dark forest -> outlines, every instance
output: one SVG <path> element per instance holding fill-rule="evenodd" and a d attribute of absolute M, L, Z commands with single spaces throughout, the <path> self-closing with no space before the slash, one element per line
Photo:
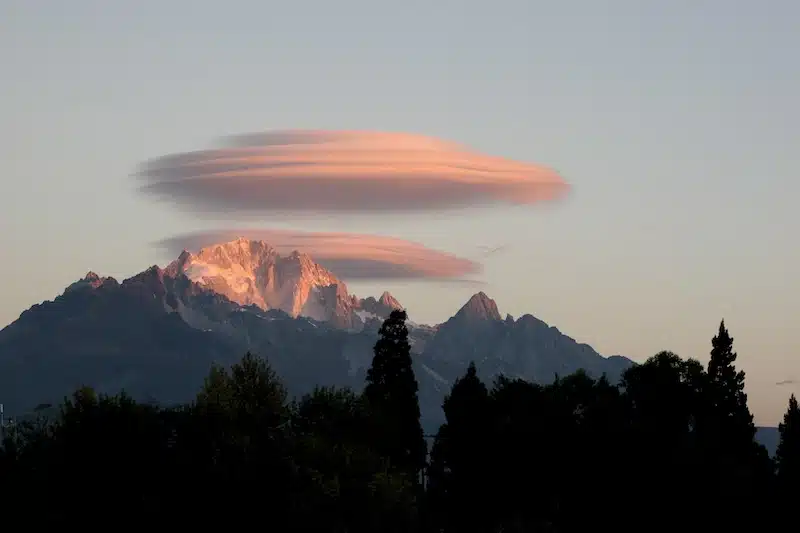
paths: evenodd
<path fill-rule="evenodd" d="M 564 532 L 606 529 L 613 531 L 740 531 L 793 522 L 782 516 L 800 493 L 800 411 L 793 395 L 789 400 L 775 458 L 754 440 L 756 430 L 746 401 L 744 372 L 737 370 L 733 339 L 722 322 L 712 340 L 708 365 L 664 351 L 627 370 L 619 384 L 580 371 L 545 386 L 503 376 L 484 384 L 472 366 L 453 386 L 443 405 L 446 421 L 434 436 L 423 433 L 404 311 L 396 311 L 383 323 L 363 393 L 323 386 L 300 398 L 292 398 L 269 362 L 269 354 L 246 354 L 235 366 L 211 368 L 193 403 L 168 407 L 138 402 L 123 393 L 107 397 L 84 387 L 65 400 L 54 416 L 44 414 L 6 428 L 0 455 L 0 487 L 6 522 L 17 516 L 30 526 L 96 526 L 101 528 L 230 526 L 279 531 L 362 532 Z"/>

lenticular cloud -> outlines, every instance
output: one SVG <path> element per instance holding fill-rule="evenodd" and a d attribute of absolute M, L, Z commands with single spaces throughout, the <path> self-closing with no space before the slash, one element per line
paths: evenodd
<path fill-rule="evenodd" d="M 266 242 L 282 254 L 288 254 L 296 250 L 309 255 L 318 263 L 327 268 L 344 280 L 386 280 L 390 279 L 407 280 L 467 281 L 464 276 L 481 272 L 481 265 L 470 260 L 429 248 L 421 244 L 392 237 L 346 233 L 318 232 L 304 232 L 284 230 L 250 230 L 238 229 L 191 233 L 168 238 L 156 243 L 175 257 L 183 250 L 195 251 L 204 247 L 233 240 L 239 237 Z"/>
<path fill-rule="evenodd" d="M 479 154 L 457 144 L 419 135 L 377 132 L 292 130 L 245 135 L 232 138 L 221 148 L 165 156 L 145 163 L 137 174 L 144 182 L 140 190 L 194 212 L 253 213 L 280 212 L 407 211 L 451 209 L 491 204 L 522 205 L 558 198 L 568 190 L 568 185 L 555 171 L 540 166 Z"/>

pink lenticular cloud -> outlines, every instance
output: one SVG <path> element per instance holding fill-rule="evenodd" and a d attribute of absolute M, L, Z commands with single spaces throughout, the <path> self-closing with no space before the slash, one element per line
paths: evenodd
<path fill-rule="evenodd" d="M 379 132 L 294 130 L 245 135 L 233 138 L 222 148 L 165 156 L 145 163 L 137 174 L 146 182 L 141 190 L 190 210 L 223 212 L 324 211 L 433 210 L 496 204 L 522 205 L 559 198 L 570 188 L 557 173 L 545 167 L 479 154 L 457 144 L 419 135 Z"/>
<path fill-rule="evenodd" d="M 168 251 L 171 256 L 177 256 L 182 250 L 196 251 L 204 247 L 233 240 L 239 237 L 266 242 L 284 256 L 296 250 L 309 255 L 316 261 L 344 280 L 375 280 L 384 279 L 459 281 L 478 282 L 471 280 L 464 280 L 465 276 L 481 272 L 481 264 L 427 247 L 421 244 L 392 237 L 347 233 L 319 232 L 303 232 L 286 230 L 238 229 L 184 234 L 162 240 L 157 245 Z"/>

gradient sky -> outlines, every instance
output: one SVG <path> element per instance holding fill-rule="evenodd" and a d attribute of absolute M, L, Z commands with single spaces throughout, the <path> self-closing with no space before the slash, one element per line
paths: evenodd
<path fill-rule="evenodd" d="M 136 193 L 130 174 L 145 160 L 168 153 L 208 148 L 221 136 L 285 128 L 364 129 L 422 133 L 465 144 L 484 153 L 543 164 L 557 169 L 574 187 L 569 199 L 558 204 L 407 217 L 366 215 L 256 221 L 269 228 L 369 232 L 398 236 L 480 260 L 482 246 L 509 246 L 485 259 L 485 290 L 505 313 L 531 313 L 608 355 L 618 353 L 640 361 L 664 348 L 705 361 L 720 318 L 725 317 L 746 373 L 750 404 L 759 424 L 776 424 L 795 385 L 775 386 L 776 381 L 800 379 L 800 337 L 794 332 L 800 313 L 800 222 L 797 148 L 800 144 L 800 4 L 793 0 L 551 1 L 522 0 L 377 2 L 372 0 L 265 2 L 187 0 L 91 1 L 0 0 L 0 160 L 3 164 L 0 197 L 3 296 L 0 302 L 0 324 L 10 323 L 29 305 L 52 298 L 89 269 L 122 278 L 167 260 L 151 243 L 176 233 L 230 226 L 230 221 L 198 220 Z M 391 290 L 418 321 L 439 322 L 453 314 L 475 288 L 423 284 L 349 284 L 360 295 Z"/>

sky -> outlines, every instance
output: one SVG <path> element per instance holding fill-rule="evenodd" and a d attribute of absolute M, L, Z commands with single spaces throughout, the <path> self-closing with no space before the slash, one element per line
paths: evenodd
<path fill-rule="evenodd" d="M 554 168 L 572 187 L 567 198 L 551 203 L 412 213 L 264 214 L 246 225 L 288 230 L 371 233 L 406 239 L 484 263 L 483 288 L 505 314 L 533 314 L 606 355 L 622 354 L 640 362 L 662 349 L 706 361 L 720 319 L 724 318 L 733 336 L 757 423 L 776 424 L 799 385 L 775 382 L 800 380 L 800 341 L 793 331 L 800 315 L 798 175 L 800 163 L 790 147 L 800 146 L 800 58 L 800 4 L 792 0 L 552 1 L 525 0 L 406 2 L 363 0 L 270 2 L 189 0 L 91 1 L 0 0 L 0 161 L 3 165 L 0 186 L 0 279 L 4 279 L 0 325 L 10 323 L 32 304 L 53 298 L 89 270 L 121 278 L 172 259 L 154 244 L 177 234 L 231 227 L 231 221 L 209 213 L 200 218 L 140 193 L 132 176 L 142 162 L 167 154 L 207 149 L 223 137 L 270 130 L 305 129 L 398 131 L 430 136 L 466 145 L 479 152 Z M 467 285 L 395 281 L 348 283 L 351 291 L 364 296 L 390 290 L 419 322 L 439 323 L 454 313 L 476 289 Z M 483 246 L 504 248 L 485 256 Z"/>

